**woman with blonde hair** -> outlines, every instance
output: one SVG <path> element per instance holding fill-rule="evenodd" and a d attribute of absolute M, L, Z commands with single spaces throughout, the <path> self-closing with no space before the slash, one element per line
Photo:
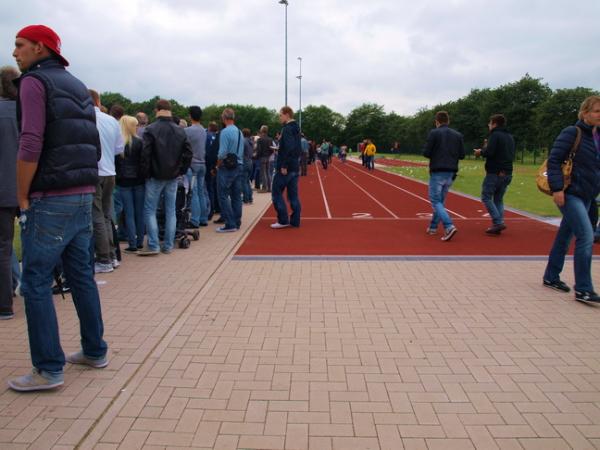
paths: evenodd
<path fill-rule="evenodd" d="M 560 278 L 571 239 L 575 237 L 574 269 L 575 279 L 575 300 L 587 303 L 600 303 L 600 297 L 594 290 L 591 275 L 591 268 L 593 248 L 593 229 L 588 213 L 591 204 L 600 193 L 600 144 L 597 138 L 597 128 L 600 124 L 600 96 L 590 96 L 584 100 L 580 107 L 579 118 L 575 125 L 565 128 L 555 140 L 547 164 L 548 181 L 553 194 L 553 199 L 563 216 L 560 226 L 550 253 L 543 279 L 544 286 L 563 292 L 569 292 L 570 288 Z M 571 175 L 571 183 L 565 188 L 561 166 L 568 158 L 573 148 L 575 153 Z"/>
<path fill-rule="evenodd" d="M 143 213 L 145 189 L 144 185 L 145 181 L 140 174 L 140 157 L 143 145 L 141 140 L 137 135 L 138 120 L 134 117 L 125 114 L 120 120 L 121 131 L 125 142 L 124 153 L 116 157 L 116 183 L 119 188 L 125 215 L 125 221 L 129 246 L 124 251 L 128 253 L 134 253 L 143 246 L 144 236 L 144 217 Z"/>

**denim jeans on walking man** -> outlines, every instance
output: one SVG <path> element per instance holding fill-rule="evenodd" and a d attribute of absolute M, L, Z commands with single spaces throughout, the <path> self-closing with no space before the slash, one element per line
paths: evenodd
<path fill-rule="evenodd" d="M 235 228 L 239 229 L 241 225 L 242 209 L 242 180 L 244 176 L 244 169 L 243 165 L 239 165 L 234 169 L 225 169 L 222 165 L 217 172 L 217 189 L 221 211 L 221 216 L 225 221 L 225 228 L 230 229 Z"/>
<path fill-rule="evenodd" d="M 127 232 L 127 239 L 130 248 L 142 248 L 145 234 L 144 217 L 145 186 L 143 184 L 135 186 L 119 187 L 121 200 L 125 214 L 125 224 Z"/>
<path fill-rule="evenodd" d="M 272 200 L 277 213 L 278 223 L 282 225 L 290 224 L 295 227 L 300 227 L 301 206 L 298 193 L 298 188 L 299 172 L 289 172 L 285 175 L 280 173 L 276 173 L 273 179 L 272 194 Z M 291 218 L 289 217 L 287 205 L 283 197 L 283 190 L 287 190 L 287 197 L 292 210 Z"/>
<path fill-rule="evenodd" d="M 436 230 L 440 221 L 442 222 L 445 230 L 451 229 L 454 225 L 445 207 L 445 201 L 449 190 L 453 182 L 454 172 L 433 172 L 430 174 L 429 187 L 429 197 L 433 210 L 433 214 L 430 226 L 430 230 Z"/>
<path fill-rule="evenodd" d="M 65 358 L 60 342 L 58 324 L 52 293 L 52 287 L 54 268 L 61 259 L 66 277 L 69 281 L 74 305 L 80 322 L 81 342 L 84 355 L 92 359 L 101 359 L 107 354 L 107 345 L 103 338 L 104 331 L 98 290 L 94 278 L 93 253 L 92 210 L 93 194 L 78 194 L 74 195 L 41 198 L 32 200 L 29 208 L 20 219 L 23 256 L 23 265 L 21 291 L 24 298 L 31 354 L 33 366 L 39 370 L 43 376 L 54 381 L 61 380 Z"/>
<path fill-rule="evenodd" d="M 206 179 L 206 164 L 202 164 L 193 167 L 191 170 L 192 175 L 191 182 L 192 189 L 191 210 L 191 214 L 190 221 L 192 225 L 197 226 L 207 224 L 209 212 L 209 203 Z"/>
<path fill-rule="evenodd" d="M 146 228 L 148 248 L 153 251 L 158 251 L 160 247 L 157 217 L 156 215 L 162 192 L 164 194 L 165 230 L 162 251 L 167 252 L 173 250 L 176 227 L 176 207 L 177 179 L 169 180 L 160 180 L 153 178 L 146 180 L 145 189 L 144 220 Z"/>
<path fill-rule="evenodd" d="M 575 278 L 575 291 L 590 292 L 594 291 L 591 275 L 591 268 L 593 248 L 593 228 L 588 215 L 590 201 L 573 195 L 566 194 L 564 207 L 559 207 L 563 217 L 552 247 L 543 279 L 550 282 L 558 281 L 564 265 L 565 257 L 567 253 L 573 236 L 575 236 L 574 268 Z"/>
<path fill-rule="evenodd" d="M 253 165 L 252 160 L 244 160 L 244 173 L 242 181 L 243 203 L 253 203 L 253 196 L 252 187 L 250 182 L 253 174 Z"/>
<path fill-rule="evenodd" d="M 500 225 L 504 223 L 504 209 L 503 198 L 508 187 L 512 180 L 512 175 L 487 174 L 482 184 L 482 191 L 481 198 L 491 218 L 494 225 Z"/>

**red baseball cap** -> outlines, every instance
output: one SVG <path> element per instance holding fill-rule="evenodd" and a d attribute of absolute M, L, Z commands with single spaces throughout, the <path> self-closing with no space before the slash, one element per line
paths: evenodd
<path fill-rule="evenodd" d="M 68 66 L 69 62 L 61 55 L 61 41 L 58 35 L 49 27 L 42 25 L 30 25 L 20 30 L 15 37 L 22 38 L 35 42 L 41 42 L 49 49 L 53 51 L 57 56 L 59 60 L 64 66 Z"/>

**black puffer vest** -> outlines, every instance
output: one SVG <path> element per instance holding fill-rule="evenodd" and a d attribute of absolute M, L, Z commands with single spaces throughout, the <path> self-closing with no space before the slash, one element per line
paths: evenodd
<path fill-rule="evenodd" d="M 43 146 L 36 173 L 31 185 L 30 192 L 40 192 L 64 189 L 80 186 L 96 185 L 98 181 L 98 162 L 101 156 L 101 149 L 93 101 L 85 85 L 66 70 L 59 62 L 51 57 L 37 62 L 19 79 L 17 84 L 27 77 L 34 77 L 43 84 L 46 92 L 46 123 Z M 20 97 L 17 106 L 17 118 L 21 129 L 21 104 Z"/>

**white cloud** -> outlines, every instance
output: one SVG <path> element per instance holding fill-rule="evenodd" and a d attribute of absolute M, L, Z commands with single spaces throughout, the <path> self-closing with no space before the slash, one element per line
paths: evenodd
<path fill-rule="evenodd" d="M 288 15 L 289 39 L 289 102 L 293 106 L 298 104 L 297 56 L 303 56 L 303 104 L 325 104 L 343 113 L 364 102 L 375 102 L 399 113 L 411 114 L 421 107 L 458 98 L 476 87 L 492 87 L 519 79 L 527 72 L 536 77 L 542 77 L 554 88 L 579 86 L 600 87 L 600 74 L 595 33 L 600 4 L 597 0 L 582 0 L 575 5 L 569 1 L 509 0 L 502 2 L 455 0 L 410 2 L 406 0 L 289 0 Z M 71 70 L 88 85 L 102 91 L 117 91 L 135 100 L 144 100 L 158 94 L 189 104 L 232 103 L 264 105 L 275 109 L 283 104 L 284 7 L 275 0 L 214 1 L 182 0 L 139 0 L 92 2 L 24 0 L 4 7 L 0 20 L 0 64 L 11 63 L 12 44 L 17 30 L 28 23 L 45 23 L 61 34 L 64 55 L 71 61 Z"/>

